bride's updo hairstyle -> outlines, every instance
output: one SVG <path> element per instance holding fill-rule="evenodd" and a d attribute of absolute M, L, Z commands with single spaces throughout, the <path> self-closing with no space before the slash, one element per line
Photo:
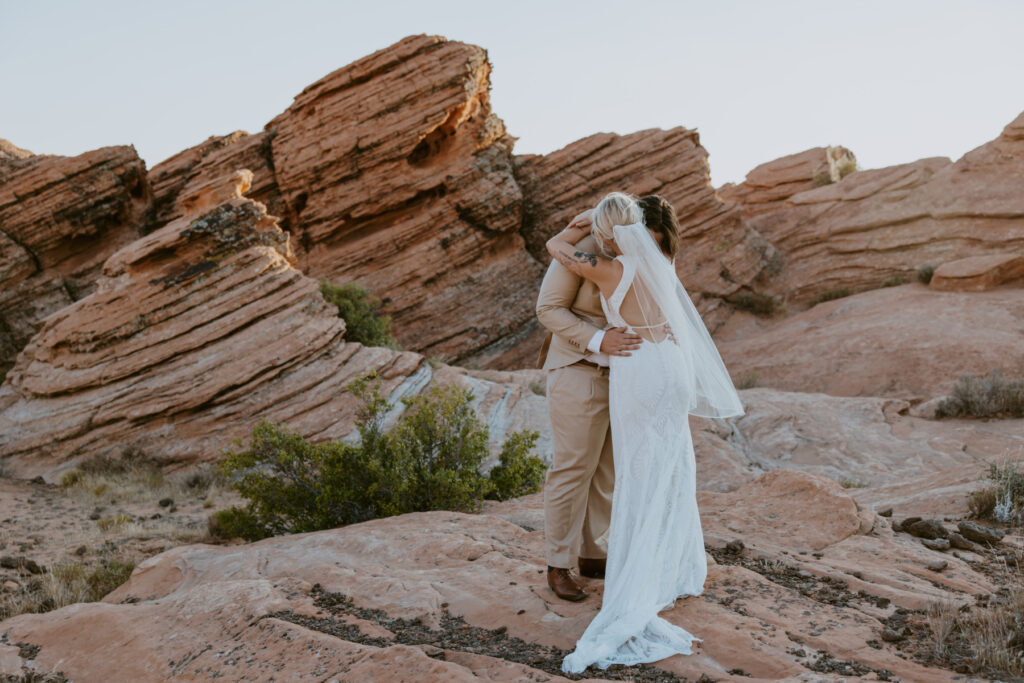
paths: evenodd
<path fill-rule="evenodd" d="M 637 200 L 643 211 L 645 225 L 659 236 L 658 240 L 660 248 L 669 260 L 673 259 L 678 249 L 679 235 L 679 223 L 673 205 L 666 199 L 658 195 L 647 195 Z"/>
<path fill-rule="evenodd" d="M 592 216 L 592 233 L 601 238 L 597 240 L 599 248 L 605 255 L 609 255 L 605 247 L 605 241 L 614 242 L 613 227 L 617 225 L 628 225 L 644 221 L 644 213 L 636 198 L 632 195 L 622 192 L 612 192 L 603 197 L 596 207 Z"/>

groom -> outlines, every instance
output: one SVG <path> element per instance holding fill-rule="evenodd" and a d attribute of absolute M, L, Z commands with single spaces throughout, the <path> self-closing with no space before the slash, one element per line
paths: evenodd
<path fill-rule="evenodd" d="M 537 365 L 547 370 L 547 395 L 553 432 L 553 461 L 547 473 L 544 489 L 547 578 L 549 585 L 558 597 L 574 601 L 582 600 L 587 594 L 569 570 L 576 564 L 581 575 L 596 578 L 604 575 L 607 544 L 604 537 L 609 527 L 614 473 L 608 406 L 608 355 L 627 356 L 640 345 L 641 338 L 620 328 L 608 329 L 596 285 L 576 275 L 553 259 L 542 282 L 536 309 L 539 320 L 549 331 L 541 350 Z M 579 252 L 598 253 L 596 239 L 588 235 L 576 245 Z M 589 212 L 583 212 L 569 226 L 589 217 Z"/>

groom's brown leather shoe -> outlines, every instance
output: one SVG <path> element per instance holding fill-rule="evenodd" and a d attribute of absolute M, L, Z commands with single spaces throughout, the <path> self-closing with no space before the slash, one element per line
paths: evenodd
<path fill-rule="evenodd" d="M 599 578 L 603 579 L 605 575 L 606 565 L 606 558 L 584 558 L 580 557 L 578 560 L 579 571 L 580 575 L 590 578 Z"/>
<path fill-rule="evenodd" d="M 549 568 L 547 572 L 547 578 L 549 586 L 559 598 L 572 601 L 579 601 L 585 598 L 587 594 L 566 568 Z"/>

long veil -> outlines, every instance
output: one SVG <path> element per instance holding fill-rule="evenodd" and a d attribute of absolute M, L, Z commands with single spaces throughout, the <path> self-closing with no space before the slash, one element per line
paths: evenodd
<path fill-rule="evenodd" d="M 710 418 L 726 418 L 745 414 L 744 407 L 708 330 L 677 275 L 674 267 L 657 245 L 645 225 L 640 222 L 628 225 L 616 225 L 613 229 L 614 239 L 620 250 L 636 264 L 634 290 L 646 321 L 667 321 L 669 328 L 688 360 L 685 370 L 691 380 L 687 413 Z"/>

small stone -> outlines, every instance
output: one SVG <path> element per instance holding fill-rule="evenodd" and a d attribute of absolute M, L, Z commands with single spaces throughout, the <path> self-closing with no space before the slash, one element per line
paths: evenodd
<path fill-rule="evenodd" d="M 903 524 L 903 530 L 915 536 L 928 539 L 947 538 L 950 532 L 945 528 L 940 520 L 934 519 L 920 520 L 908 525 L 905 520 Z"/>
<path fill-rule="evenodd" d="M 882 631 L 881 636 L 882 640 L 888 642 L 897 642 L 903 639 L 903 636 L 898 632 L 891 628 L 886 628 Z"/>
<path fill-rule="evenodd" d="M 949 541 L 952 547 L 964 550 L 975 550 L 976 546 L 972 542 L 968 540 L 958 532 L 951 532 L 950 534 Z"/>
<path fill-rule="evenodd" d="M 36 562 L 23 556 L 2 556 L 0 559 L 0 567 L 12 569 L 24 568 L 33 574 L 39 574 L 44 571 Z"/>
<path fill-rule="evenodd" d="M 928 562 L 926 568 L 932 571 L 939 572 L 945 569 L 948 565 L 947 561 L 939 559 Z"/>
<path fill-rule="evenodd" d="M 87 546 L 83 545 L 81 545 L 76 548 L 75 553 L 76 555 L 81 556 L 85 555 L 86 554 L 88 550 Z"/>
<path fill-rule="evenodd" d="M 167 507 L 173 505 L 174 501 L 172 497 L 166 497 L 159 500 L 159 505 L 162 507 Z"/>
<path fill-rule="evenodd" d="M 887 608 L 891 603 L 891 599 L 884 597 L 879 597 L 876 601 L 876 606 L 882 609 Z"/>
<path fill-rule="evenodd" d="M 985 543 L 994 545 L 999 543 L 1005 534 L 1003 531 L 982 525 L 972 521 L 962 521 L 958 523 L 959 532 L 967 539 L 979 543 Z"/>
<path fill-rule="evenodd" d="M 173 513 L 177 511 L 177 508 L 174 504 L 167 509 L 168 514 L 169 513 Z"/>
<path fill-rule="evenodd" d="M 45 484 L 46 482 L 44 478 L 40 475 L 37 475 L 31 479 L 31 483 L 38 484 Z"/>
<path fill-rule="evenodd" d="M 939 551 L 949 550 L 951 543 L 948 539 L 943 538 L 929 539 L 922 539 L 922 544 L 931 549 Z"/>
<path fill-rule="evenodd" d="M 101 518 L 101 514 L 98 512 L 92 512 L 89 516 L 90 521 L 91 520 L 97 520 Z"/>
<path fill-rule="evenodd" d="M 913 516 L 911 517 L 907 517 L 902 520 L 902 526 L 906 527 L 924 518 L 917 516 Z"/>
<path fill-rule="evenodd" d="M 726 544 L 725 549 L 730 552 L 736 553 L 740 553 L 744 550 L 745 546 L 742 540 L 737 539 L 730 541 Z"/>
<path fill-rule="evenodd" d="M 892 518 L 893 511 L 893 507 L 889 506 L 877 512 L 878 516 L 888 517 Z"/>

